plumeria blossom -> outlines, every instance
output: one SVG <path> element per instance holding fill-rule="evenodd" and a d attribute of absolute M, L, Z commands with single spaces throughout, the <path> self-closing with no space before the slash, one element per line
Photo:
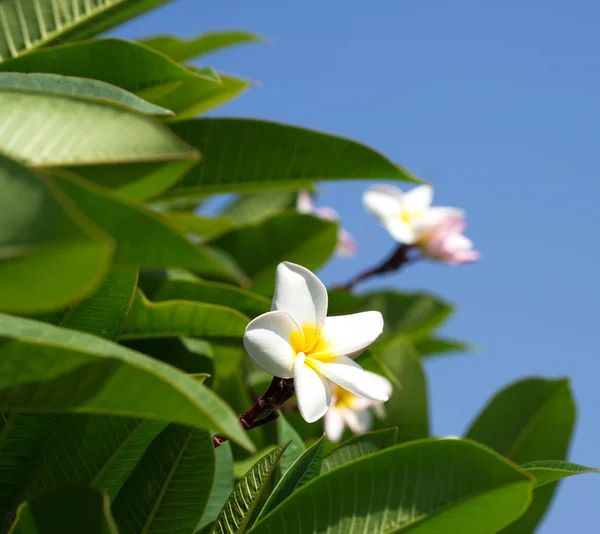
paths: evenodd
<path fill-rule="evenodd" d="M 433 189 L 430 185 L 419 186 L 405 193 L 393 186 L 379 185 L 369 189 L 364 193 L 363 200 L 366 209 L 381 222 L 395 240 L 407 245 L 418 245 L 437 227 L 445 220 L 449 218 L 464 219 L 465 215 L 461 209 L 446 207 L 432 207 Z"/>
<path fill-rule="evenodd" d="M 464 219 L 453 217 L 448 217 L 436 228 L 431 231 L 429 235 L 424 235 L 421 239 L 422 243 L 421 250 L 424 256 L 439 261 L 451 264 L 460 264 L 475 261 L 480 258 L 480 253 L 473 249 L 474 246 L 472 241 L 462 234 L 466 225 Z"/>
<path fill-rule="evenodd" d="M 322 219 L 336 221 L 340 219 L 339 215 L 333 208 L 327 207 L 317 207 L 309 191 L 303 190 L 298 193 L 296 210 L 300 213 L 313 215 Z M 338 233 L 338 239 L 336 251 L 339 255 L 346 257 L 352 256 L 356 253 L 357 245 L 355 238 L 344 228 L 340 226 Z"/>
<path fill-rule="evenodd" d="M 356 434 L 361 434 L 371 429 L 373 420 L 372 409 L 380 406 L 382 402 L 356 396 L 347 390 L 338 386 L 333 386 L 332 391 L 332 399 L 330 409 L 325 415 L 325 433 L 330 441 L 336 442 L 341 439 L 345 426 L 349 427 L 352 432 Z M 392 384 L 385 378 L 374 373 L 368 372 L 379 384 L 384 393 L 389 397 L 392 391 Z"/>
<path fill-rule="evenodd" d="M 353 394 L 373 401 L 385 402 L 388 396 L 377 380 L 353 360 L 382 334 L 383 318 L 379 312 L 372 311 L 343 316 L 327 317 L 328 295 L 325 286 L 314 274 L 304 267 L 284 261 L 277 267 L 275 289 L 271 311 L 261 315 L 249 323 L 244 334 L 244 346 L 257 365 L 268 373 L 281 378 L 293 378 L 299 411 L 307 422 L 313 422 L 324 416 L 331 403 L 331 383 L 341 386 Z"/>

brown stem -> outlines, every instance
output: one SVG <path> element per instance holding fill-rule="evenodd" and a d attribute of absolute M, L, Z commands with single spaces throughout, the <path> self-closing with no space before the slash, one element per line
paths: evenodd
<path fill-rule="evenodd" d="M 389 257 L 385 259 L 382 263 L 374 267 L 369 268 L 357 275 L 345 284 L 337 286 L 334 289 L 351 290 L 358 284 L 372 277 L 400 269 L 400 268 L 413 260 L 409 255 L 414 246 L 408 245 L 400 244 Z"/>
<path fill-rule="evenodd" d="M 240 422 L 246 431 L 260 426 L 277 418 L 278 416 L 277 408 L 293 396 L 294 390 L 293 379 L 286 379 L 275 376 L 267 389 L 256 401 L 249 410 L 239 417 Z M 212 437 L 215 448 L 223 444 L 229 438 L 218 434 Z"/>

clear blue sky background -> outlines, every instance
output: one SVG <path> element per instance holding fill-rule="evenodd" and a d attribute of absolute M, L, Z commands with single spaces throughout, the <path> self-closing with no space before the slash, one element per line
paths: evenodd
<path fill-rule="evenodd" d="M 207 2 L 180 0 L 116 31 L 117 36 L 138 37 L 163 31 L 188 36 L 213 28 L 249 28 L 271 38 L 272 46 L 252 45 L 213 55 L 205 64 L 260 81 L 263 85 L 219 111 L 220 115 L 256 117 L 288 122 L 355 138 L 375 147 L 436 186 L 436 203 L 465 207 L 469 216 L 468 232 L 484 255 L 480 264 L 456 268 L 423 264 L 365 286 L 432 290 L 457 304 L 457 313 L 445 329 L 449 335 L 472 340 L 482 347 L 478 354 L 437 359 L 428 364 L 433 428 L 437 435 L 461 434 L 477 411 L 493 393 L 515 379 L 533 375 L 571 377 L 580 415 L 570 459 L 600 468 L 598 352 L 599 309 L 598 259 L 600 138 L 600 3 L 594 0 L 506 0 L 502 2 L 471 0 L 286 1 L 276 0 Z M 341 281 L 387 254 L 393 245 L 387 234 L 363 212 L 360 197 L 367 183 L 324 185 L 321 203 L 335 207 L 360 243 L 360 254 L 352 260 L 337 259 L 321 272 L 326 282 Z M 586 475 L 566 480 L 540 533 L 596 532 L 600 475 Z"/>

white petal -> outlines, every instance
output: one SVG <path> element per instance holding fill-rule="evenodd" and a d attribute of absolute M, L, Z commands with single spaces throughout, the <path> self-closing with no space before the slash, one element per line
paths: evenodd
<path fill-rule="evenodd" d="M 393 388 L 392 383 L 386 378 L 378 374 L 367 371 L 369 375 L 371 375 L 377 382 L 381 388 L 388 397 L 391 396 Z"/>
<path fill-rule="evenodd" d="M 433 197 L 433 188 L 428 185 L 421 185 L 405 193 L 403 197 L 403 204 L 404 208 L 410 211 L 418 211 L 427 209 L 431 204 Z"/>
<path fill-rule="evenodd" d="M 310 192 L 306 190 L 302 190 L 298 192 L 296 208 L 299 213 L 306 214 L 310 214 L 314 212 L 315 206 L 314 201 Z"/>
<path fill-rule="evenodd" d="M 332 406 L 325 415 L 324 420 L 325 433 L 328 439 L 333 442 L 339 442 L 343 434 L 344 428 L 344 421 L 338 409 Z"/>
<path fill-rule="evenodd" d="M 283 378 L 291 378 L 293 374 L 294 359 L 296 354 L 291 344 L 290 339 L 293 332 L 300 332 L 294 335 L 301 335 L 301 329 L 287 313 L 280 311 L 272 311 L 261 315 L 249 323 L 244 334 L 243 342 L 246 350 L 258 366 L 268 373 Z"/>
<path fill-rule="evenodd" d="M 383 403 L 380 401 L 375 401 L 362 397 L 355 396 L 351 398 L 350 408 L 357 411 L 363 411 L 369 408 L 374 408 L 379 406 Z M 382 390 L 388 397 L 391 396 L 393 387 L 390 381 L 386 378 L 378 374 L 367 371 L 368 374 L 378 383 Z"/>
<path fill-rule="evenodd" d="M 379 185 L 368 189 L 363 195 L 363 202 L 365 209 L 381 222 L 399 216 L 402 210 L 403 194 L 401 190 L 393 186 Z"/>
<path fill-rule="evenodd" d="M 336 251 L 338 254 L 344 257 L 350 257 L 356 254 L 357 248 L 357 243 L 354 237 L 347 230 L 343 228 L 339 228 L 338 233 L 338 239 Z"/>
<path fill-rule="evenodd" d="M 355 357 L 367 348 L 383 333 L 383 318 L 380 312 L 374 311 L 369 311 L 349 315 L 326 317 L 321 333 L 321 343 L 325 344 L 328 349 L 311 355 L 322 360 L 321 356 L 339 356 L 343 355 Z"/>
<path fill-rule="evenodd" d="M 413 227 L 399 218 L 385 220 L 384 224 L 391 236 L 398 242 L 409 245 L 413 244 L 416 240 L 416 235 Z"/>
<path fill-rule="evenodd" d="M 328 298 L 326 289 L 322 282 L 310 271 L 302 266 L 287 262 L 282 262 L 277 266 L 276 276 L 275 291 L 272 303 L 272 310 L 279 310 L 287 312 L 301 327 L 310 326 L 319 331 L 323 324 L 327 311 Z"/>
<path fill-rule="evenodd" d="M 359 365 L 347 356 L 340 356 L 324 361 L 320 361 L 313 358 L 306 358 L 316 370 L 334 383 L 346 389 L 353 394 L 365 397 L 374 401 L 386 402 L 389 398 L 382 389 L 376 380 Z"/>
<path fill-rule="evenodd" d="M 307 422 L 311 423 L 321 418 L 327 411 L 330 405 L 331 399 L 331 393 L 329 384 L 326 379 L 305 363 L 306 358 L 304 353 L 299 353 L 296 358 L 294 365 L 294 386 L 299 410 L 302 416 Z"/>
<path fill-rule="evenodd" d="M 430 228 L 438 226 L 448 219 L 464 219 L 466 215 L 464 211 L 458 208 L 448 207 L 440 207 L 436 206 L 425 210 L 418 220 L 418 226 L 424 228 Z"/>
<path fill-rule="evenodd" d="M 355 434 L 362 434 L 372 428 L 372 416 L 369 410 L 355 411 L 346 408 L 341 413 L 344 421 Z"/>

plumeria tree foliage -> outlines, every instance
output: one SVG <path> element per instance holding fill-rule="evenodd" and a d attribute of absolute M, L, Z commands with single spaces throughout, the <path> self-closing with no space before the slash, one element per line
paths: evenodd
<path fill-rule="evenodd" d="M 246 31 L 210 32 L 188 40 L 162 34 L 134 42 L 100 37 L 104 32 L 165 2 L 158 0 L 0 0 L 0 533 L 258 533 L 533 533 L 563 477 L 594 470 L 565 461 L 575 420 L 575 406 L 567 379 L 525 378 L 493 395 L 462 438 L 437 438 L 430 433 L 425 358 L 469 350 L 469 344 L 436 333 L 452 313 L 452 305 L 435 295 L 392 289 L 355 293 L 362 281 L 427 260 L 460 265 L 480 257 L 464 234 L 466 215 L 456 208 L 432 207 L 433 188 L 370 147 L 351 140 L 285 124 L 237 118 L 206 118 L 201 115 L 252 87 L 251 81 L 220 73 L 204 61 L 205 53 L 229 46 L 260 42 L 262 38 Z M 396 186 L 375 184 L 364 193 L 364 205 L 390 234 L 391 254 L 346 282 L 327 289 L 315 274 L 336 252 L 349 258 L 360 244 L 341 226 L 338 215 L 314 198 L 315 181 L 353 179 L 413 183 L 404 194 Z M 233 194 L 219 215 L 207 216 L 202 209 L 208 195 Z"/>

